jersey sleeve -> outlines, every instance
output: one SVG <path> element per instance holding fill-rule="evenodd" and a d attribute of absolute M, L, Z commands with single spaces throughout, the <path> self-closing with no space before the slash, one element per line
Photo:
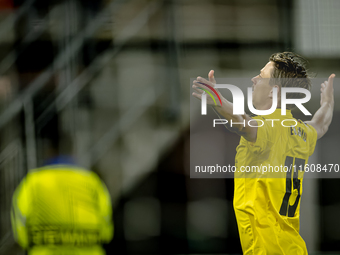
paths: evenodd
<path fill-rule="evenodd" d="M 312 125 L 308 124 L 305 123 L 305 124 L 307 127 L 307 133 L 309 145 L 309 156 L 311 156 L 314 152 L 317 140 L 317 132 L 315 128 Z"/>
<path fill-rule="evenodd" d="M 248 147 L 252 152 L 256 154 L 260 154 L 266 150 L 267 147 L 268 149 L 268 143 L 270 140 L 270 133 L 271 129 L 269 127 L 270 123 L 269 125 L 268 122 L 257 119 L 255 119 L 257 122 L 257 134 L 256 141 L 254 142 L 248 142 Z"/>
<path fill-rule="evenodd" d="M 20 246 L 25 249 L 28 248 L 29 244 L 28 234 L 27 230 L 26 221 L 29 211 L 30 206 L 29 193 L 30 192 L 27 177 L 22 180 L 22 181 L 15 191 L 12 199 L 11 220 L 14 237 Z"/>

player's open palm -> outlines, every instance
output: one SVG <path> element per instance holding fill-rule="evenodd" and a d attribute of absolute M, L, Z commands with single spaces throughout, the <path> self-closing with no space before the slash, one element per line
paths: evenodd
<path fill-rule="evenodd" d="M 333 107 L 334 103 L 334 95 L 333 82 L 335 75 L 336 74 L 331 74 L 328 79 L 328 81 L 323 82 L 321 85 L 321 97 L 320 104 L 323 105 L 324 103 L 328 103 L 332 105 Z"/>
<path fill-rule="evenodd" d="M 199 76 L 193 83 L 193 86 L 192 86 L 195 91 L 192 95 L 197 98 L 201 100 L 202 100 L 202 96 L 204 93 L 207 94 L 207 104 L 210 105 L 216 106 L 216 105 L 220 106 L 222 97 L 221 93 L 215 88 L 216 81 L 214 77 L 214 70 L 211 70 L 208 75 L 209 77 L 209 81 Z"/>

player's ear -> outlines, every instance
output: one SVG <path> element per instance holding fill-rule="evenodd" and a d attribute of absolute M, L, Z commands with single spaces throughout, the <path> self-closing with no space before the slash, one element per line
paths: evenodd
<path fill-rule="evenodd" d="M 276 85 L 274 85 L 270 91 L 269 96 L 271 99 L 273 98 L 274 88 L 277 88 L 277 97 L 279 101 L 280 99 L 281 91 L 280 86 Z"/>

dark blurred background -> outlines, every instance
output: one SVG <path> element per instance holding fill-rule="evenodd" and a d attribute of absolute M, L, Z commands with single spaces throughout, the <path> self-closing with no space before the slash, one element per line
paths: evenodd
<path fill-rule="evenodd" d="M 199 76 L 207 77 L 209 70 L 214 69 L 216 77 L 254 77 L 268 61 L 270 54 L 281 51 L 294 51 L 306 57 L 310 62 L 309 69 L 319 77 L 328 77 L 332 72 L 340 76 L 340 0 L 202 0 L 67 0 L 63 1 L 23 0 L 0 0 L 0 254 L 24 254 L 13 240 L 10 222 L 10 208 L 13 191 L 30 168 L 39 167 L 48 155 L 48 144 L 52 141 L 62 147 L 66 136 L 73 144 L 75 157 L 81 165 L 97 172 L 106 184 L 111 195 L 114 209 L 115 236 L 113 241 L 105 247 L 108 254 L 242 254 L 232 205 L 233 193 L 233 179 L 191 179 L 189 173 L 191 78 Z M 311 254 L 340 254 L 340 179 L 305 179 L 301 207 L 301 233 Z M 310 163 L 339 163 L 340 121 L 339 104 L 340 94 L 337 78 L 335 84 L 336 107 L 333 122 L 326 136 L 319 141 Z M 226 130 L 219 134 L 226 142 L 225 154 L 229 163 L 234 164 L 235 149 L 240 138 Z M 317 87 L 309 104 L 314 109 L 318 108 L 320 100 Z"/>

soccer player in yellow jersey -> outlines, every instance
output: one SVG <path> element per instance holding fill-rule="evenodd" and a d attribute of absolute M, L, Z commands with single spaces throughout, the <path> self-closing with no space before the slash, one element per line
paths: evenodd
<path fill-rule="evenodd" d="M 229 122 L 240 123 L 227 127 L 232 131 L 240 135 L 241 139 L 237 148 L 234 196 L 234 206 L 243 253 L 248 255 L 252 254 L 259 255 L 265 254 L 270 255 L 278 254 L 293 255 L 301 255 L 308 254 L 305 242 L 299 234 L 300 204 L 304 166 L 308 161 L 308 157 L 313 153 L 317 139 L 321 138 L 327 131 L 332 119 L 334 104 L 333 80 L 335 75 L 330 75 L 328 81 L 321 83 L 321 96 L 320 107 L 310 121 L 303 122 L 295 120 L 293 124 L 289 125 L 287 120 L 285 125 L 280 125 L 284 119 L 293 119 L 289 106 L 287 106 L 286 115 L 281 115 L 280 102 L 282 87 L 293 86 L 310 90 L 311 83 L 309 79 L 304 65 L 305 61 L 301 56 L 291 52 L 274 53 L 257 76 L 252 79 L 253 85 L 253 106 L 258 110 L 267 110 L 271 108 L 273 101 L 273 88 L 277 89 L 278 101 L 277 109 L 271 114 L 261 116 L 233 115 L 233 105 L 217 91 L 223 103 L 215 105 L 212 98 L 207 97 L 207 104 L 212 105 L 217 112 Z M 203 89 L 210 90 L 206 85 L 214 86 L 215 82 L 213 69 L 209 74 L 209 81 L 199 77 L 194 82 L 194 97 L 202 99 Z M 245 172 L 245 166 L 266 166 L 267 172 Z M 281 167 L 277 174 L 270 173 L 270 167 Z M 300 94 L 287 94 L 287 98 L 292 97 L 300 97 Z M 295 79 L 297 82 L 286 82 L 287 79 Z M 258 127 L 253 126 L 256 120 Z M 241 124 L 245 119 L 245 125 Z M 282 166 L 287 168 L 283 171 Z"/>
<path fill-rule="evenodd" d="M 28 255 L 105 255 L 105 250 L 101 247 L 102 243 L 107 243 L 113 238 L 113 229 L 111 199 L 107 189 L 105 185 L 95 173 L 83 168 L 76 166 L 71 158 L 63 156 L 59 156 L 51 159 L 43 167 L 31 170 L 17 188 L 13 196 L 13 207 L 11 215 L 14 237 L 21 247 L 28 251 Z"/>

